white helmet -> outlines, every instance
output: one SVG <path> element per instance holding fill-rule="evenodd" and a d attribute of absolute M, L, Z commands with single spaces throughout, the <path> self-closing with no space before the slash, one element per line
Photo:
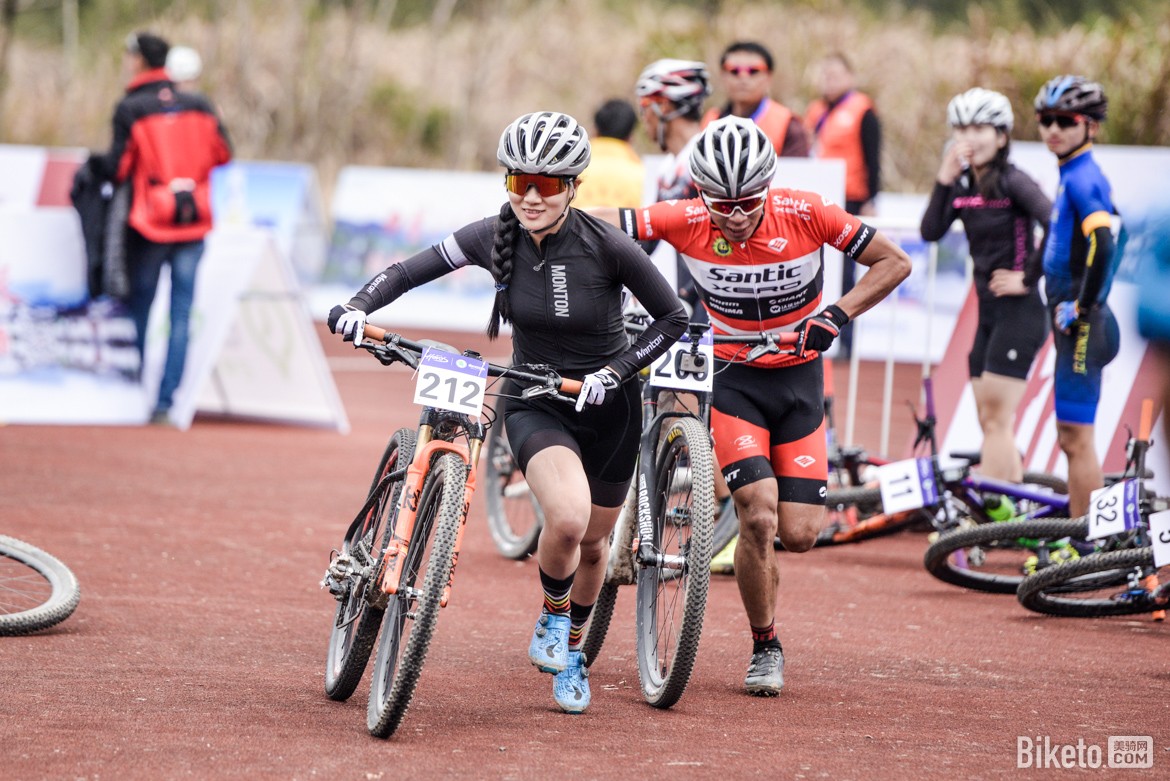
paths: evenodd
<path fill-rule="evenodd" d="M 663 97 L 677 105 L 684 113 L 700 106 L 711 91 L 707 68 L 704 62 L 673 59 L 661 59 L 650 64 L 642 71 L 636 83 L 635 92 L 638 98 Z"/>
<path fill-rule="evenodd" d="M 737 199 L 757 193 L 767 188 L 771 182 L 776 166 L 776 154 L 770 139 L 751 119 L 734 116 L 729 116 L 710 123 L 698 137 L 690 156 L 689 169 L 694 184 L 709 197 L 724 199 Z"/>
<path fill-rule="evenodd" d="M 202 69 L 202 60 L 197 51 L 189 47 L 183 46 L 172 46 L 169 50 L 166 58 L 165 67 L 168 76 L 173 82 L 192 81 L 200 76 Z"/>
<path fill-rule="evenodd" d="M 497 153 L 498 162 L 508 170 L 522 173 L 555 176 L 578 176 L 590 163 L 590 145 L 586 129 L 569 115 L 557 112 L 535 112 L 520 117 L 507 126 L 501 136 Z"/>
<path fill-rule="evenodd" d="M 1013 126 L 1013 112 L 1009 99 L 999 92 L 976 87 L 954 97 L 950 102 L 947 109 L 947 118 L 950 126 L 955 127 L 973 125 L 990 125 L 1010 133 Z"/>

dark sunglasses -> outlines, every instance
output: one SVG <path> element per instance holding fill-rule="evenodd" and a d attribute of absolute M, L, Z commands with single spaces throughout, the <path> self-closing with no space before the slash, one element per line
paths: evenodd
<path fill-rule="evenodd" d="M 540 196 L 546 198 L 561 194 L 567 190 L 573 177 L 548 176 L 536 174 L 506 174 L 505 179 L 505 186 L 508 191 L 520 196 L 524 196 L 530 187 L 535 187 Z"/>
<path fill-rule="evenodd" d="M 1039 124 L 1046 128 L 1051 127 L 1054 123 L 1061 129 L 1069 129 L 1081 123 L 1081 117 L 1077 115 L 1055 114 L 1046 113 L 1038 116 Z"/>
<path fill-rule="evenodd" d="M 725 66 L 723 71 L 729 74 L 739 76 L 753 76 L 765 72 L 764 68 L 756 66 L 743 66 L 739 67 L 733 66 Z"/>
<path fill-rule="evenodd" d="M 731 217 L 737 208 L 746 216 L 750 216 L 763 207 L 766 203 L 768 192 L 766 190 L 758 194 L 738 199 L 715 199 L 702 194 L 702 199 L 710 211 L 724 216 Z"/>

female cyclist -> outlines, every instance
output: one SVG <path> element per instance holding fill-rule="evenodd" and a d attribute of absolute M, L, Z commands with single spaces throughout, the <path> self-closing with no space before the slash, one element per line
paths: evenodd
<path fill-rule="evenodd" d="M 1046 337 L 1048 319 L 1036 285 L 1042 273 L 1040 250 L 1033 234 L 1036 223 L 1046 229 L 1052 204 L 1034 180 L 1008 162 L 1013 114 L 1009 99 L 995 91 L 975 87 L 953 98 L 946 112 L 953 136 L 945 152 L 932 193 L 921 223 L 921 234 L 926 241 L 941 240 L 955 219 L 962 219 L 973 261 L 979 325 L 967 360 L 983 438 L 982 469 L 990 477 L 1014 481 L 1022 479 L 1023 464 L 1014 442 L 1014 421 L 1033 359 Z"/>
<path fill-rule="evenodd" d="M 577 178 L 591 159 L 587 133 L 571 116 L 553 111 L 525 114 L 506 127 L 499 142 L 497 157 L 504 169 L 508 201 L 498 215 L 462 227 L 440 243 L 384 270 L 330 315 L 330 329 L 359 344 L 367 314 L 389 304 L 405 292 L 462 266 L 475 265 L 491 271 L 497 291 L 487 332 L 495 339 L 502 320 L 512 325 L 513 363 L 550 364 L 565 376 L 584 380 L 575 409 L 554 400 L 520 401 L 505 383 L 504 423 L 513 452 L 545 516 L 536 554 L 545 602 L 529 647 L 529 659 L 543 672 L 554 673 L 554 699 L 565 712 L 582 713 L 591 700 L 581 648 L 581 633 L 602 585 L 610 535 L 634 472 L 640 424 L 638 385 L 628 381 L 661 355 L 685 331 L 686 317 L 682 304 L 642 250 L 614 227 L 569 206 L 577 193 Z M 629 288 L 655 320 L 632 346 L 625 335 L 621 310 L 623 287 Z"/>

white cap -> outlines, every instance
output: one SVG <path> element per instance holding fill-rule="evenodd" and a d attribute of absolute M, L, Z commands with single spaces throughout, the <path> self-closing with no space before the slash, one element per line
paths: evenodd
<path fill-rule="evenodd" d="M 200 76 L 202 69 L 202 61 L 198 52 L 187 46 L 172 46 L 169 51 L 166 60 L 165 68 L 170 79 L 178 82 L 195 80 Z"/>

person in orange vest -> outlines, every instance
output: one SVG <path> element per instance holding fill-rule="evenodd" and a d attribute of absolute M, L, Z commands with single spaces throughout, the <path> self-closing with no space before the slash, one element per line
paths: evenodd
<path fill-rule="evenodd" d="M 847 58 L 842 53 L 830 53 L 819 62 L 818 85 L 821 96 L 810 104 L 805 116 L 806 128 L 813 138 L 812 157 L 824 159 L 843 159 L 846 165 L 845 208 L 850 215 L 875 216 L 874 199 L 879 190 L 880 176 L 881 129 L 871 98 L 855 89 L 855 74 Z M 842 331 L 840 345 L 842 357 L 849 357 L 852 347 L 852 327 L 848 326 Z M 848 292 L 855 283 L 853 264 L 844 264 L 841 292 Z"/>
<path fill-rule="evenodd" d="M 731 115 L 750 118 L 765 132 L 779 156 L 807 157 L 810 151 L 808 134 L 799 116 L 785 105 L 768 96 L 773 68 L 772 54 L 761 44 L 749 41 L 737 41 L 728 46 L 720 58 L 723 85 L 729 101 L 721 108 L 713 108 L 707 111 L 702 122 L 704 128 L 714 120 Z"/>

